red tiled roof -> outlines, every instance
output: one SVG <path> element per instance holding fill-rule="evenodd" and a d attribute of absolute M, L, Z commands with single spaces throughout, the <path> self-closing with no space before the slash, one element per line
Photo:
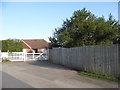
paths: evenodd
<path fill-rule="evenodd" d="M 47 48 L 48 46 L 48 42 L 43 39 L 27 39 L 25 40 L 24 38 L 23 40 L 25 43 L 24 44 L 26 43 L 27 44 L 33 49 L 38 49 Z M 26 47 L 26 45 L 24 45 L 23 49 L 24 48 L 29 48 L 28 46 Z"/>

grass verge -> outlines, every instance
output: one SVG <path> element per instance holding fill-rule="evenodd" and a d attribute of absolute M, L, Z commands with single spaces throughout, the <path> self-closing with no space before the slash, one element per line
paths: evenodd
<path fill-rule="evenodd" d="M 107 80 L 116 82 L 120 82 L 120 80 L 117 78 L 113 76 L 109 75 L 105 74 L 107 75 L 98 73 L 93 73 L 86 71 L 82 71 L 77 73 L 80 75 L 85 76 L 86 76 L 94 78 Z"/>

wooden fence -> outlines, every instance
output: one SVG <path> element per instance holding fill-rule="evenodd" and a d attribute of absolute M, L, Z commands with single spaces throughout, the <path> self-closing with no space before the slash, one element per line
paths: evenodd
<path fill-rule="evenodd" d="M 75 69 L 79 70 L 83 70 L 93 72 L 97 72 L 97 73 L 113 75 L 118 77 L 118 72 L 119 74 L 118 69 L 119 67 L 118 66 L 120 62 L 119 59 L 119 50 L 120 45 L 115 44 L 117 45 L 97 45 L 87 46 L 83 46 L 72 48 L 54 48 L 49 50 L 49 61 L 53 62 L 54 63 L 59 64 Z"/>

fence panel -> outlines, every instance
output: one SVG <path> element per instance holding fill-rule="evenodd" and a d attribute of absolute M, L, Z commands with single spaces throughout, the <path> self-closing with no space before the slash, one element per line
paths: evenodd
<path fill-rule="evenodd" d="M 87 46 L 83 46 L 72 48 L 58 48 L 50 49 L 49 56 L 50 61 L 54 63 L 64 65 L 74 69 L 83 70 L 94 72 L 105 74 L 109 74 L 111 75 L 118 76 L 118 63 L 119 65 L 118 58 L 119 54 L 117 53 L 119 53 L 118 49 L 119 45 L 91 45 Z"/>

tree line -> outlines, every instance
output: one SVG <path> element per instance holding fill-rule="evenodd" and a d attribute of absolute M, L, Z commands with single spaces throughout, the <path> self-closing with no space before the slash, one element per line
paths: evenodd
<path fill-rule="evenodd" d="M 56 47 L 67 47 L 67 48 L 79 46 L 90 45 L 106 45 L 120 43 L 120 26 L 117 20 L 116 21 L 110 13 L 108 20 L 105 19 L 104 16 L 100 17 L 97 17 L 85 8 L 81 9 L 83 10 L 78 10 L 73 13 L 72 17 L 69 18 L 64 21 L 63 22 L 62 26 L 58 28 L 55 28 L 55 30 L 53 34 L 53 36 L 49 37 L 49 39 L 51 42 L 49 46 L 49 48 Z"/>
<path fill-rule="evenodd" d="M 4 52 L 22 52 L 23 46 L 23 42 L 21 40 L 17 39 L 8 39 L 6 40 L 2 40 L 0 41 L 1 45 L 1 51 Z"/>

